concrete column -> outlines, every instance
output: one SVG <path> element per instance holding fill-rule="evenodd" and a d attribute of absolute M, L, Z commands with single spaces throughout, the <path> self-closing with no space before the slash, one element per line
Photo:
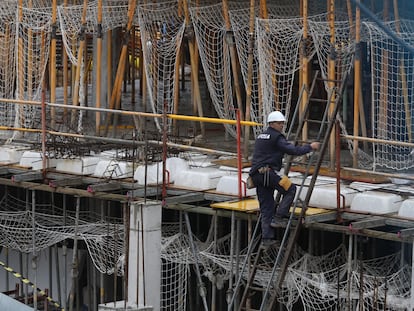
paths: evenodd
<path fill-rule="evenodd" d="M 149 202 L 145 203 L 139 202 L 132 202 L 130 208 L 129 258 L 128 263 L 128 306 L 143 307 L 152 307 L 154 311 L 160 311 L 161 263 L 161 218 L 162 208 L 160 202 Z"/>

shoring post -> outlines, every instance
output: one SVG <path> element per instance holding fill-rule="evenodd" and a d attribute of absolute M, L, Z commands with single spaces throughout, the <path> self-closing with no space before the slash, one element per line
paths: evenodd
<path fill-rule="evenodd" d="M 330 101 L 328 104 L 330 108 L 329 109 L 329 114 L 328 119 L 337 117 L 333 113 L 335 102 L 335 85 L 336 67 L 335 69 L 336 61 L 335 38 L 335 0 L 329 0 L 329 18 L 330 40 L 330 52 L 328 58 L 328 93 L 328 97 Z M 329 153 L 330 167 L 333 171 L 334 167 L 335 145 L 335 134 L 333 131 L 331 134 L 329 146 Z"/>
<path fill-rule="evenodd" d="M 57 0 L 52 0 L 52 30 L 51 37 L 50 60 L 50 98 L 51 102 L 56 102 L 56 76 L 57 78 L 56 71 L 56 40 L 57 26 L 56 22 L 57 10 Z M 53 107 L 50 112 L 51 114 L 51 128 L 54 128 L 56 119 L 55 113 L 55 109 Z"/>
<path fill-rule="evenodd" d="M 99 303 L 102 304 L 105 302 L 105 295 L 104 278 L 104 274 L 102 273 L 100 273 L 100 277 L 99 284 L 100 282 L 99 299 Z M 105 204 L 104 206 L 105 201 L 101 200 L 100 203 L 101 203 L 100 208 L 101 214 L 101 218 L 102 222 L 104 222 L 105 216 Z"/>
<path fill-rule="evenodd" d="M 36 292 L 37 284 L 37 261 L 38 261 L 36 249 L 36 219 L 35 215 L 36 211 L 36 191 L 32 189 L 32 243 L 33 251 L 32 264 L 32 268 L 34 271 L 34 278 L 33 299 L 33 310 L 37 311 L 38 301 L 37 290 Z"/>
<path fill-rule="evenodd" d="M 67 55 L 66 49 L 62 47 L 62 53 L 63 73 L 63 102 L 66 106 L 68 104 L 68 100 L 69 76 L 68 53 Z M 63 113 L 63 120 L 67 122 L 67 114 L 68 112 L 66 108 L 64 108 Z M 69 0 L 64 0 L 64 2 L 63 7 L 66 8 L 67 6 L 67 1 Z"/>
<path fill-rule="evenodd" d="M 164 208 L 166 203 L 165 200 L 167 196 L 167 191 L 166 186 L 167 180 L 166 176 L 167 172 L 166 168 L 167 152 L 167 130 L 168 132 L 167 116 L 166 111 L 167 113 L 167 103 L 165 98 L 164 102 L 163 117 L 163 131 L 162 142 L 163 140 L 162 149 L 162 200 L 162 205 Z"/>
<path fill-rule="evenodd" d="M 303 27 L 303 36 L 301 44 L 300 55 L 301 59 L 300 76 L 301 83 L 299 84 L 301 87 L 304 86 L 306 91 L 303 92 L 300 104 L 299 115 L 300 118 L 305 118 L 304 114 L 305 108 L 307 104 L 309 96 L 312 95 L 308 93 L 309 87 L 309 60 L 307 50 L 307 46 L 309 42 L 308 31 L 308 0 L 302 0 L 302 5 Z M 303 126 L 302 133 L 302 138 L 305 142 L 308 138 L 308 124 L 306 121 Z"/>
<path fill-rule="evenodd" d="M 125 202 L 123 202 L 123 213 L 125 236 L 125 254 L 124 275 L 124 301 L 125 303 L 124 308 L 126 309 L 128 302 L 128 273 L 129 255 L 129 251 L 130 243 L 129 245 L 130 227 L 130 207 L 129 203 Z"/>
<path fill-rule="evenodd" d="M 361 60 L 360 29 L 360 11 L 359 6 L 356 6 L 355 25 L 355 37 L 356 47 L 354 65 L 354 102 L 353 131 L 355 136 L 358 136 L 359 132 L 359 117 L 361 94 Z M 353 167 L 358 167 L 358 157 L 357 159 L 358 151 L 358 140 L 353 140 Z"/>
<path fill-rule="evenodd" d="M 101 75 L 102 69 L 101 71 L 102 59 L 102 4 L 102 0 L 98 0 L 97 21 L 97 26 L 96 33 L 97 38 L 96 45 L 97 45 L 96 50 L 96 70 L 95 68 L 96 76 L 96 82 L 95 103 L 95 107 L 100 109 L 101 105 Z M 95 131 L 96 135 L 99 135 L 99 131 L 101 122 L 100 118 L 101 118 L 100 112 L 97 112 L 95 116 Z M 110 79 L 110 77 L 107 78 Z"/>
<path fill-rule="evenodd" d="M 414 310 L 414 264 L 412 264 L 411 271 L 411 287 L 410 304 L 410 310 Z M 413 251 L 412 254 L 412 262 L 414 262 L 414 253 Z M 414 243 L 412 243 L 412 250 L 414 251 Z"/>
<path fill-rule="evenodd" d="M 252 87 L 253 79 L 253 73 L 254 51 L 254 42 L 255 38 L 254 34 L 255 10 L 255 0 L 250 0 L 249 19 L 249 30 L 248 55 L 247 74 L 246 97 L 246 108 L 245 119 L 246 121 L 250 120 L 251 116 Z M 244 135 L 244 151 L 245 157 L 247 160 L 249 153 L 250 127 L 246 125 Z"/>
<path fill-rule="evenodd" d="M 75 73 L 74 90 L 72 94 L 72 106 L 79 106 L 79 93 L 80 85 L 83 81 L 80 81 L 82 66 L 82 61 L 85 62 L 84 57 L 84 52 L 86 41 L 86 24 L 87 4 L 87 0 L 83 0 L 82 20 L 82 24 L 80 30 L 79 36 L 80 40 L 78 52 L 77 57 L 77 61 Z M 75 123 L 76 114 L 74 109 L 71 114 L 71 125 Z"/>
<path fill-rule="evenodd" d="M 67 240 L 66 238 L 63 242 L 62 248 L 63 264 L 64 269 L 63 270 L 63 295 L 66 298 L 62 299 L 62 305 L 64 310 L 68 309 L 67 308 L 67 298 L 66 300 L 67 294 L 67 281 L 68 277 L 67 272 L 66 266 L 67 268 Z M 66 206 L 67 202 L 66 195 L 64 194 L 62 195 L 63 213 L 63 225 L 66 226 L 67 218 L 67 210 Z"/>
<path fill-rule="evenodd" d="M 42 139 L 42 143 L 41 141 L 42 149 L 42 161 L 43 177 L 47 176 L 46 175 L 47 164 L 46 149 L 46 116 L 45 89 L 45 82 L 43 82 L 42 85 L 42 91 L 41 95 L 42 100 L 41 107 L 41 119 L 42 135 L 41 133 Z"/>
<path fill-rule="evenodd" d="M 198 60 L 197 45 L 195 41 L 195 37 L 193 36 L 188 39 L 189 49 L 190 55 L 191 75 L 192 89 L 194 97 L 193 98 L 193 109 L 197 112 L 200 117 L 203 117 L 203 108 L 201 102 L 200 88 L 199 84 L 198 69 L 198 65 L 197 67 Z M 182 3 L 184 11 L 186 24 L 188 29 L 191 25 L 191 20 L 189 12 L 188 4 L 188 0 L 183 0 Z M 205 127 L 204 123 L 200 122 L 201 134 L 204 138 L 206 133 L 205 131 Z"/>
<path fill-rule="evenodd" d="M 208 308 L 206 298 L 206 289 L 201 277 L 200 269 L 199 268 L 198 251 L 195 246 L 194 240 L 193 239 L 191 226 L 188 214 L 188 212 L 184 211 L 185 220 L 187 228 L 191 250 L 193 255 L 195 259 L 195 270 L 196 272 L 199 289 L 199 293 L 201 298 L 202 298 L 203 306 L 205 311 L 208 311 Z"/>
<path fill-rule="evenodd" d="M 335 157 L 336 163 L 336 179 L 337 203 L 336 201 L 337 207 L 337 221 L 340 221 L 340 217 L 341 199 L 341 189 L 340 185 L 341 181 L 341 144 L 340 129 L 340 125 L 339 120 L 336 120 L 335 127 L 335 131 L 336 139 L 335 137 L 336 145 L 336 159 Z"/>
<path fill-rule="evenodd" d="M 73 246 L 72 267 L 72 282 L 69 300 L 69 311 L 73 311 L 74 309 L 75 295 L 75 291 L 77 291 L 78 285 L 77 287 L 78 273 L 79 273 L 78 268 L 78 260 L 77 256 L 78 242 L 79 217 L 80 209 L 80 197 L 76 197 L 76 206 L 75 227 L 74 242 Z M 79 299 L 76 300 L 79 301 Z"/>

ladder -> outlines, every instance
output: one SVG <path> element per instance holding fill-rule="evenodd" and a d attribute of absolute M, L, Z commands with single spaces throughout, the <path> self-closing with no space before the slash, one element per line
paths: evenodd
<path fill-rule="evenodd" d="M 104 171 L 103 175 L 106 179 L 111 180 L 118 177 L 122 174 L 120 166 L 118 162 L 113 160 L 111 160 L 106 167 Z"/>
<path fill-rule="evenodd" d="M 281 290 L 294 248 L 296 244 L 308 204 L 310 200 L 325 153 L 329 144 L 332 131 L 336 122 L 336 117 L 338 113 L 346 83 L 347 75 L 344 76 L 342 80 L 329 80 L 321 78 L 318 70 L 314 77 L 309 91 L 303 88 L 298 103 L 304 92 L 308 92 L 309 95 L 301 117 L 298 117 L 299 113 L 299 104 L 296 106 L 287 136 L 291 140 L 298 145 L 302 130 L 306 124 L 314 123 L 319 125 L 319 129 L 316 140 L 321 142 L 321 144 L 319 152 L 314 152 L 309 159 L 306 168 L 305 175 L 300 186 L 297 190 L 297 195 L 293 205 L 293 212 L 298 207 L 302 207 L 298 216 L 294 216 L 294 212 L 291 213 L 283 235 L 271 273 L 265 289 L 261 289 L 263 292 L 260 310 L 268 311 L 272 310 L 278 294 Z M 249 244 L 246 256 L 242 268 L 243 272 L 246 267 L 250 269 L 243 293 L 238 306 L 237 310 L 244 310 L 247 299 L 253 290 L 257 290 L 253 285 L 258 266 L 263 253 L 267 251 L 264 247 L 260 246 L 257 250 L 252 266 L 249 262 L 254 249 L 253 243 L 257 243 L 254 235 L 258 233 L 259 219 L 256 224 L 253 238 Z M 312 97 L 317 80 L 334 85 L 330 89 L 328 93 L 327 99 L 323 99 Z M 326 104 L 321 120 L 312 120 L 308 118 L 310 104 L 320 104 Z M 232 309 L 241 286 L 242 272 L 237 280 L 233 294 L 228 306 L 228 311 Z M 293 156 L 288 156 L 285 163 L 285 173 L 287 175 L 293 163 Z M 301 194 L 305 187 L 305 179 L 312 174 L 311 180 L 307 188 L 307 192 L 304 199 L 300 200 Z M 294 124 L 298 118 L 298 123 L 296 131 L 293 137 L 290 137 Z M 280 201 L 280 194 L 277 194 L 276 202 Z"/>

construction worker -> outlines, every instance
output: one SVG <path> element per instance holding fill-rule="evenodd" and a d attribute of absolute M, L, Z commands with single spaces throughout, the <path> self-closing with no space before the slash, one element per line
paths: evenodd
<path fill-rule="evenodd" d="M 249 174 L 253 182 L 256 187 L 256 191 L 260 206 L 262 235 L 262 245 L 267 246 L 271 245 L 275 243 L 275 231 L 273 228 L 281 227 L 287 224 L 288 219 L 290 215 L 290 208 L 295 197 L 296 191 L 296 186 L 291 182 L 287 176 L 280 176 L 279 173 L 282 167 L 282 161 L 285 154 L 298 156 L 306 154 L 314 150 L 319 149 L 320 143 L 314 142 L 301 146 L 296 146 L 288 142 L 282 131 L 286 120 L 284 115 L 279 111 L 273 111 L 268 116 L 267 122 L 268 126 L 266 130 L 257 136 L 255 143 L 251 169 Z M 275 212 L 275 204 L 274 191 L 276 190 L 282 194 L 281 200 Z"/>

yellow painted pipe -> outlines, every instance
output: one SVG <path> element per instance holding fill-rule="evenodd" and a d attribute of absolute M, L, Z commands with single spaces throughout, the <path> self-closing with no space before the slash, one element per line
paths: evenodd
<path fill-rule="evenodd" d="M 167 117 L 173 119 L 177 120 L 192 121 L 196 121 L 213 123 L 230 124 L 237 124 L 237 120 L 225 119 L 215 118 L 203 117 L 189 116 L 183 115 L 167 114 Z M 262 124 L 251 121 L 240 121 L 241 126 L 242 125 L 249 126 L 257 126 Z"/>
<path fill-rule="evenodd" d="M 45 104 L 51 107 L 55 107 L 66 108 L 76 110 L 82 110 L 102 112 L 115 113 L 126 115 L 131 115 L 144 117 L 148 117 L 161 118 L 163 114 L 155 113 L 151 113 L 131 111 L 113 109 L 101 108 L 90 107 L 84 106 L 77 106 L 49 103 Z M 171 119 L 187 121 L 195 121 L 212 123 L 227 124 L 237 125 L 237 120 L 214 118 L 206 117 L 202 117 L 182 115 L 172 114 L 167 114 L 167 117 Z M 0 102 L 7 102 L 22 105 L 26 104 L 36 106 L 40 106 L 42 102 L 30 100 L 22 100 L 8 99 L 0 98 Z M 240 121 L 240 124 L 244 126 L 261 126 L 261 123 L 257 123 L 253 121 Z"/>

